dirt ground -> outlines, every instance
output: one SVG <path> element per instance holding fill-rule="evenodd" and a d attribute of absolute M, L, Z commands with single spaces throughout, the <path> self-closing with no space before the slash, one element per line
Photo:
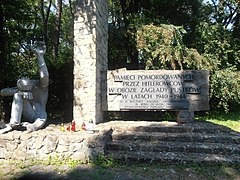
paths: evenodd
<path fill-rule="evenodd" d="M 142 180 L 156 179 L 163 180 L 203 180 L 207 179 L 211 180 L 240 180 L 240 171 L 239 166 L 215 166 L 193 165 L 184 165 L 178 164 L 173 165 L 153 164 L 133 164 L 129 165 L 123 164 L 114 165 L 113 167 L 109 167 L 99 166 L 92 164 L 56 165 L 38 164 L 30 162 L 15 162 L 1 161 L 0 159 L 0 179 L 4 180 L 15 179 L 21 179 L 48 180 L 52 179 L 87 180 L 137 180 L 135 179 Z"/>

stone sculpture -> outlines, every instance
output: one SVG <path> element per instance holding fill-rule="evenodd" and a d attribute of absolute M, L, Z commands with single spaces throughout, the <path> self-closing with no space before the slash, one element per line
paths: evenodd
<path fill-rule="evenodd" d="M 44 42 L 38 42 L 33 45 L 29 48 L 37 55 L 40 76 L 40 80 L 31 80 L 27 78 L 22 78 L 17 81 L 17 86 L 12 88 L 5 88 L 1 90 L 0 95 L 5 96 L 13 96 L 13 100 L 11 110 L 11 116 L 9 124 L 6 125 L 6 127 L 0 130 L 0 134 L 6 133 L 19 128 L 22 127 L 26 128 L 29 132 L 37 130 L 43 127 L 47 119 L 46 105 L 48 97 L 49 73 L 44 59 L 44 55 L 46 51 L 46 47 Z M 29 122 L 21 122 L 22 117 Z"/>

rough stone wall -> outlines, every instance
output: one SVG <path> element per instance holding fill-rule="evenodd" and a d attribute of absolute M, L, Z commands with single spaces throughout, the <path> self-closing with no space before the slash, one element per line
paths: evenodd
<path fill-rule="evenodd" d="M 0 136 L 0 160 L 3 159 L 24 160 L 31 159 L 46 160 L 50 157 L 69 158 L 76 159 L 84 161 L 88 161 L 90 159 L 95 157 L 99 154 L 103 154 L 106 139 L 106 135 L 104 131 L 96 134 L 89 134 L 85 132 L 62 132 L 54 128 L 47 128 L 35 132 L 29 133 L 18 131 L 14 131 Z"/>
<path fill-rule="evenodd" d="M 106 92 L 107 84 L 106 80 L 107 76 L 107 40 L 108 34 L 107 30 L 108 22 L 108 9 L 106 0 L 78 0 L 76 3 L 76 7 L 74 25 L 74 92 L 73 117 L 76 122 L 77 126 L 80 126 L 83 122 L 87 123 L 89 120 L 93 120 L 95 124 L 99 123 L 103 121 L 103 113 L 107 108 L 107 96 Z"/>

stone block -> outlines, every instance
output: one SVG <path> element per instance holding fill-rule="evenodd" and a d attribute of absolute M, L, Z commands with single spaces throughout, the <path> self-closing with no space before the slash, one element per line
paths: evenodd
<path fill-rule="evenodd" d="M 26 153 L 27 152 L 21 149 L 18 149 L 14 151 L 12 155 L 12 159 L 17 160 L 25 160 L 31 157 L 28 156 L 30 155 Z M 31 158 L 33 158 L 32 156 Z"/>
<path fill-rule="evenodd" d="M 192 111 L 187 111 L 189 110 L 185 111 L 180 111 L 178 114 L 177 118 L 177 122 L 182 123 L 186 123 L 193 122 L 194 118 L 194 112 Z"/>
<path fill-rule="evenodd" d="M 82 160 L 83 161 L 88 160 L 88 155 L 85 155 L 87 154 L 83 151 L 78 151 L 72 154 L 72 158 L 75 159 Z"/>
<path fill-rule="evenodd" d="M 83 143 L 71 143 L 69 147 L 69 151 L 73 152 L 80 151 L 81 151 L 83 147 Z"/>
<path fill-rule="evenodd" d="M 4 159 L 5 155 L 4 157 L 4 148 L 2 147 L 0 147 L 0 159 Z"/>
<path fill-rule="evenodd" d="M 58 143 L 57 137 L 52 136 L 54 137 L 47 136 L 45 140 L 44 139 L 44 143 L 43 150 L 45 154 L 48 154 L 55 151 L 56 147 Z"/>
<path fill-rule="evenodd" d="M 36 138 L 32 137 L 34 138 L 32 138 L 27 141 L 26 148 L 27 151 L 31 150 L 36 149 Z"/>
<path fill-rule="evenodd" d="M 60 135 L 59 138 L 58 145 L 62 145 L 69 146 L 70 142 L 70 140 L 68 136 L 64 135 Z"/>
<path fill-rule="evenodd" d="M 61 145 L 63 144 L 60 145 L 59 143 L 56 149 L 57 154 L 58 153 L 62 153 L 70 151 L 69 150 L 69 145 Z"/>

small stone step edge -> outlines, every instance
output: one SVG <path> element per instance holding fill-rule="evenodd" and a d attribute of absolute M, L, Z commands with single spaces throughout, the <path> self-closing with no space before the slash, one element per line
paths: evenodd
<path fill-rule="evenodd" d="M 240 136 L 232 135 L 225 133 L 214 134 L 198 133 L 172 133 L 152 132 L 134 132 L 131 131 L 127 132 L 114 132 L 112 135 L 112 139 L 117 140 L 128 141 L 132 140 L 133 141 L 140 141 L 138 140 L 145 141 L 152 141 L 156 140 L 161 141 L 169 141 L 190 142 L 208 142 L 217 143 L 236 144 L 240 144 Z"/>
<path fill-rule="evenodd" d="M 127 127 L 121 128 L 123 127 L 116 127 L 115 126 L 114 131 L 119 132 L 124 132 L 128 131 L 137 132 L 155 132 L 174 133 L 207 133 L 211 134 L 220 133 L 227 133 L 235 135 L 240 135 L 240 133 L 234 131 L 224 127 L 220 127 L 216 126 L 217 127 L 208 126 L 210 127 L 202 126 L 204 127 L 198 126 L 197 127 L 195 126 L 191 127 L 190 125 L 186 126 L 177 125 L 175 126 L 159 126 L 153 125 L 155 126 L 141 126 Z"/>
<path fill-rule="evenodd" d="M 132 152 L 118 151 L 118 153 L 113 152 L 109 150 L 108 155 L 109 156 L 116 160 L 120 160 L 129 163 L 135 162 L 140 163 L 190 163 L 194 163 L 209 164 L 213 165 L 220 164 L 238 164 L 240 163 L 240 159 L 239 155 L 231 155 L 225 156 L 217 154 L 192 153 L 174 152 L 141 152 L 135 153 L 137 152 Z"/>
<path fill-rule="evenodd" d="M 110 143 L 108 143 L 105 147 L 107 151 L 114 151 L 117 153 L 119 152 L 117 151 L 134 152 L 172 152 L 199 153 L 216 154 L 229 155 L 240 154 L 240 145 L 232 144 L 233 145 L 228 144 L 216 143 L 207 143 L 191 142 L 193 143 L 185 142 L 149 142 L 151 143 L 140 142 L 124 141 L 126 142 L 118 141 L 115 140 Z"/>

